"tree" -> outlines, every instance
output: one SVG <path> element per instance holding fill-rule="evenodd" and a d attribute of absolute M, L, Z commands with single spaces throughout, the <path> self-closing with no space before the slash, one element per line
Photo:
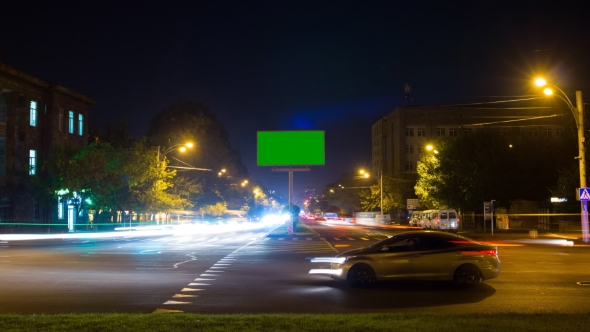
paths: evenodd
<path fill-rule="evenodd" d="M 568 168 L 562 168 L 558 170 L 559 175 L 556 183 L 550 190 L 552 197 L 567 198 L 566 202 L 553 203 L 555 213 L 580 213 L 580 202 L 577 201 L 575 191 L 580 185 L 579 178 L 579 166 L 572 163 L 572 166 Z"/>
<path fill-rule="evenodd" d="M 471 135 L 464 135 L 457 137 L 443 137 L 434 142 L 439 154 L 423 154 L 417 166 L 418 178 L 415 188 L 416 193 L 425 208 L 442 208 L 447 207 L 475 211 L 481 209 L 482 202 L 494 199 L 500 204 L 508 205 L 512 199 L 527 199 L 537 201 L 544 199 L 550 194 L 548 189 L 557 179 L 557 169 L 564 164 L 572 150 L 563 146 L 570 142 L 531 137 L 522 137 L 516 139 L 504 137 L 492 132 L 482 132 Z"/>
<path fill-rule="evenodd" d="M 211 113 L 207 107 L 199 103 L 182 102 L 172 105 L 152 118 L 149 125 L 147 136 L 151 144 L 163 148 L 191 141 L 195 147 L 181 156 L 174 152 L 169 154 L 171 165 L 209 169 L 209 172 L 194 170 L 183 172 L 177 176 L 195 180 L 200 184 L 203 195 L 193 195 L 192 199 L 200 205 L 214 205 L 219 202 L 229 203 L 233 207 L 238 207 L 244 204 L 241 190 L 233 187 L 248 177 L 247 169 L 244 165 L 238 152 L 231 147 L 228 134 L 221 122 Z M 217 177 L 217 172 L 222 169 L 226 169 L 228 177 L 221 179 Z"/>

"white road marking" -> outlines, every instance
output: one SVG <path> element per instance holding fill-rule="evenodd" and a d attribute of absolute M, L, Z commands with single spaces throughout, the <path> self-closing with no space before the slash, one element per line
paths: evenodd
<path fill-rule="evenodd" d="M 176 294 L 172 297 L 175 298 L 186 298 L 191 297 L 189 298 L 197 297 L 197 295 L 181 294 Z"/>
<path fill-rule="evenodd" d="M 209 273 L 216 273 L 223 272 L 225 271 L 217 270 L 207 270 L 204 272 Z M 202 274 L 201 276 L 203 276 Z"/>
<path fill-rule="evenodd" d="M 189 286 L 210 286 L 210 284 L 200 283 L 189 283 Z"/>
<path fill-rule="evenodd" d="M 182 288 L 182 290 L 180 291 L 185 292 L 200 291 L 205 289 L 201 289 L 187 288 Z"/>
<path fill-rule="evenodd" d="M 200 281 L 207 280 L 205 281 L 217 280 L 215 279 L 200 278 L 195 278 L 197 279 L 194 279 L 194 281 Z"/>
<path fill-rule="evenodd" d="M 192 304 L 192 302 L 184 302 L 176 301 L 168 300 L 170 301 L 166 301 L 165 303 L 162 303 L 166 305 L 167 304 Z"/>
<path fill-rule="evenodd" d="M 156 309 L 153 313 L 181 313 L 185 311 L 180 310 L 176 310 L 160 309 Z"/>
<path fill-rule="evenodd" d="M 199 276 L 206 277 L 210 277 L 217 276 L 219 275 L 213 274 L 202 274 Z"/>

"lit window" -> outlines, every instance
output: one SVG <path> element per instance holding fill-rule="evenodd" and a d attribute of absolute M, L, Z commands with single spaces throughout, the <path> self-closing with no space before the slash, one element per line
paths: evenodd
<path fill-rule="evenodd" d="M 63 131 L 64 123 L 64 110 L 63 108 L 59 108 L 58 119 L 58 131 L 62 132 Z"/>
<path fill-rule="evenodd" d="M 30 104 L 30 126 L 35 127 L 37 124 L 37 102 L 35 101 L 31 101 Z"/>
<path fill-rule="evenodd" d="M 436 136 L 445 136 L 445 128 L 436 128 Z"/>
<path fill-rule="evenodd" d="M 83 136 L 83 127 L 84 129 L 83 122 L 83 114 L 78 114 L 78 132 L 80 136 Z"/>
<path fill-rule="evenodd" d="M 460 131 L 456 128 L 450 128 L 449 131 L 449 136 L 454 137 L 458 136 L 458 131 Z"/>
<path fill-rule="evenodd" d="M 29 159 L 29 175 L 35 175 L 36 173 L 36 159 L 37 155 L 36 150 L 30 150 Z"/>
<path fill-rule="evenodd" d="M 417 136 L 420 137 L 426 137 L 426 128 L 418 128 L 417 131 Z"/>
<path fill-rule="evenodd" d="M 68 126 L 68 132 L 71 134 L 75 133 L 74 132 L 74 113 L 73 111 L 69 111 Z"/>
<path fill-rule="evenodd" d="M 414 135 L 414 133 L 413 128 L 405 128 L 405 136 L 409 137 L 413 137 Z"/>
<path fill-rule="evenodd" d="M 405 152 L 408 154 L 412 154 L 413 152 L 413 145 L 406 145 L 405 148 Z"/>

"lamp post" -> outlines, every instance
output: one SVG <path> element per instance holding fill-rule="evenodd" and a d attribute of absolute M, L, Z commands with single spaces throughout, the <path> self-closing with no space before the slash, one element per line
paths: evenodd
<path fill-rule="evenodd" d="M 380 193 L 380 215 L 383 215 L 383 177 L 382 172 L 379 172 Z M 358 171 L 360 173 L 362 177 L 367 178 L 371 175 L 370 174 L 364 170 L 362 169 Z"/>
<path fill-rule="evenodd" d="M 575 107 L 565 92 L 555 85 L 549 84 L 542 78 L 535 79 L 535 84 L 540 87 L 547 86 L 544 90 L 545 95 L 553 95 L 553 89 L 557 90 L 560 93 L 555 95 L 564 101 L 572 113 L 574 117 L 578 131 L 578 156 L 575 158 L 579 160 L 580 184 L 580 188 L 586 188 L 586 172 L 584 127 L 584 106 L 582 98 L 582 91 L 576 91 L 576 101 L 577 107 Z M 588 225 L 588 204 L 587 200 L 581 200 L 581 218 L 582 238 L 584 242 L 589 242 Z"/>
<path fill-rule="evenodd" d="M 161 153 L 161 146 L 157 146 L 157 161 L 159 166 L 160 164 L 160 156 L 162 153 L 162 157 L 164 157 L 169 153 L 173 151 L 176 151 L 185 152 L 187 148 L 191 148 L 193 147 L 193 143 L 189 142 L 186 143 L 173 145 L 167 148 Z"/>

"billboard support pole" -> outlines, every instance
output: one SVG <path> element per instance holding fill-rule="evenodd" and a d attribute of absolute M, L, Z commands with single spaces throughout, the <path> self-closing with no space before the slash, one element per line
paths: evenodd
<path fill-rule="evenodd" d="M 289 210 L 291 213 L 293 206 L 293 172 L 298 171 L 310 171 L 310 168 L 307 167 L 303 168 L 296 168 L 290 167 L 288 168 L 272 168 L 273 173 L 274 172 L 289 172 L 288 177 L 289 175 L 288 182 L 289 186 L 288 191 L 288 197 L 289 201 L 288 204 Z M 289 233 L 293 233 L 292 221 L 293 223 L 292 219 L 290 219 L 289 224 L 290 227 L 288 227 Z"/>

